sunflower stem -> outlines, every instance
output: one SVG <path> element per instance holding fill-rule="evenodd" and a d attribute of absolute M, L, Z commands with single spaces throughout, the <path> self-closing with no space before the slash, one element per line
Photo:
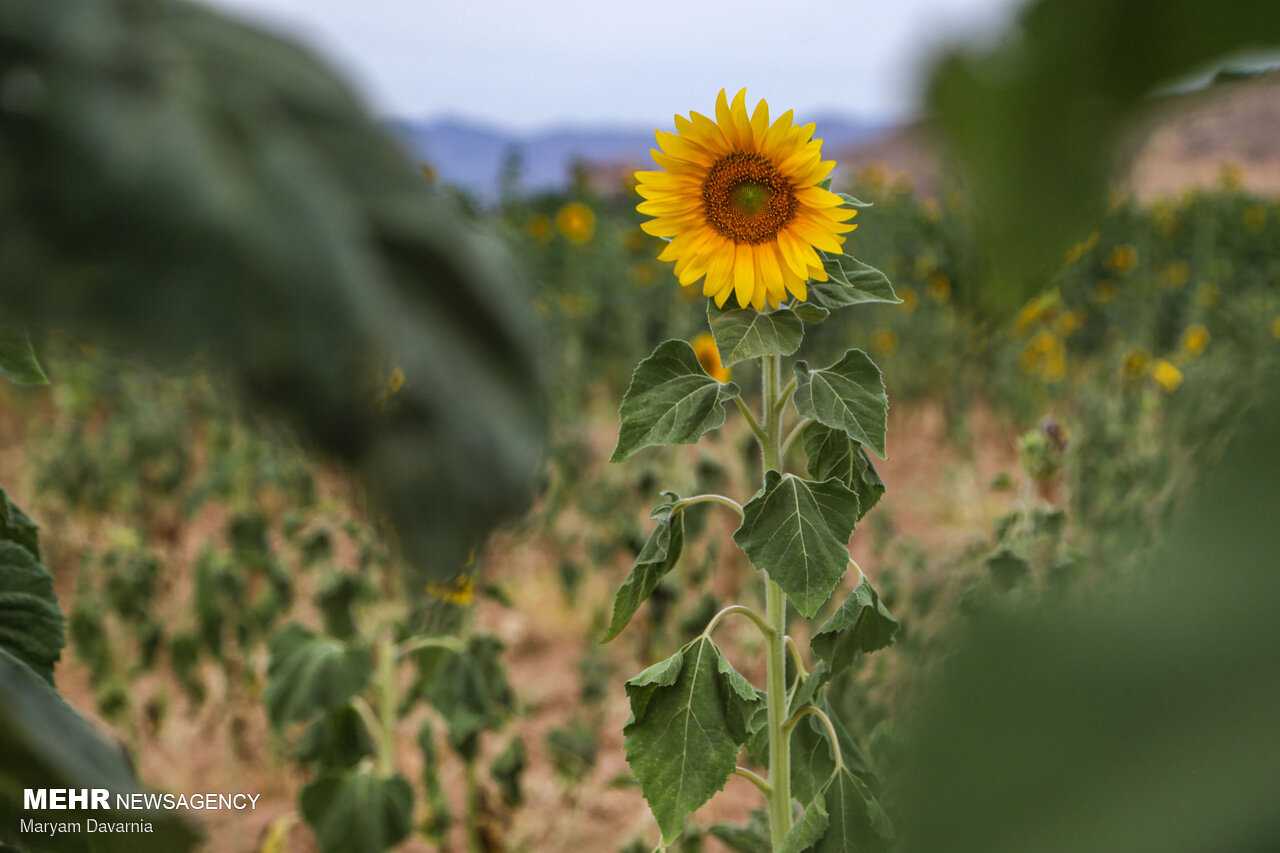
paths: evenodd
<path fill-rule="evenodd" d="M 749 427 L 759 442 L 763 445 L 766 439 L 763 428 L 754 414 L 744 401 L 739 397 L 733 397 L 734 401 L 747 422 Z"/>
<path fill-rule="evenodd" d="M 790 786 L 790 745 L 784 729 L 787 722 L 786 650 L 785 646 L 787 601 L 784 591 L 766 573 L 766 621 L 772 629 L 772 634 L 766 637 L 766 694 L 769 737 L 769 810 L 771 842 L 774 850 L 779 849 L 792 825 L 792 810 Z M 780 357 L 764 356 L 761 360 L 763 392 L 762 408 L 765 415 L 761 444 L 764 477 L 771 470 L 782 471 L 780 384 Z"/>

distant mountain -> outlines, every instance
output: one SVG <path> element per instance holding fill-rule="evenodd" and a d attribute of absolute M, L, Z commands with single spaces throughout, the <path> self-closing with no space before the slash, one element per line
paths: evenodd
<path fill-rule="evenodd" d="M 571 165 L 579 158 L 591 166 L 644 167 L 652 162 L 648 150 L 655 145 L 652 128 L 614 128 L 558 127 L 535 133 L 517 133 L 453 117 L 419 122 L 398 120 L 390 123 L 414 154 L 434 168 L 442 181 L 458 185 L 488 201 L 497 198 L 500 169 L 509 151 L 518 151 L 521 157 L 520 186 L 524 192 L 566 187 Z M 886 124 L 831 116 L 816 119 L 817 135 L 833 148 L 854 145 L 886 130 Z"/>

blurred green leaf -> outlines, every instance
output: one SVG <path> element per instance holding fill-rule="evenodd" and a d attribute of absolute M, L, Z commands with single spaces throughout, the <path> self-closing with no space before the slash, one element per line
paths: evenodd
<path fill-rule="evenodd" d="M 346 774 L 321 777 L 304 788 L 300 796 L 301 811 L 308 824 L 313 827 L 321 853 L 382 853 L 399 845 L 412 831 L 413 805 L 413 788 L 400 776 L 382 778 L 367 770 L 357 770 Z"/>
<path fill-rule="evenodd" d="M 1263 0 L 1229 0 L 1208 10 L 1192 0 L 1178 0 L 1157 4 L 1134 0 L 1041 0 L 1025 7 L 1015 28 L 992 49 L 955 51 L 938 62 L 928 95 L 938 130 L 964 170 L 979 225 L 979 243 L 995 286 L 964 294 L 978 309 L 996 316 L 1007 314 L 1043 287 L 1044 274 L 1058 264 L 1069 243 L 1085 234 L 1105 205 L 1110 165 L 1123 123 L 1155 89 L 1233 52 L 1280 44 L 1280 6 Z"/>
<path fill-rule="evenodd" d="M 319 719 L 309 725 L 295 747 L 294 758 L 303 764 L 316 764 L 321 771 L 341 770 L 349 768 L 365 757 L 374 754 L 375 745 L 365 722 L 357 710 L 349 703 L 325 712 Z"/>
<path fill-rule="evenodd" d="M 309 719 L 324 711 L 338 708 L 362 691 L 369 681 L 372 673 L 372 660 L 366 649 L 351 646 L 336 638 L 317 634 L 295 623 L 276 631 L 269 641 L 270 656 L 268 682 L 262 696 L 273 725 L 279 727 L 294 721 Z"/>
<path fill-rule="evenodd" d="M 107 788 L 113 804 L 116 793 L 126 795 L 139 791 L 129 758 L 117 747 L 107 743 L 50 686 L 21 661 L 0 648 L 0 843 L 18 844 L 31 853 L 81 853 L 89 848 L 107 853 L 161 849 L 178 853 L 194 849 L 199 836 L 195 827 L 170 812 L 99 812 L 100 821 L 150 821 L 156 831 L 145 836 L 125 835 L 114 836 L 76 832 L 51 836 L 18 832 L 21 818 L 47 822 L 66 821 L 66 811 L 30 811 L 22 807 L 22 791 L 26 788 Z"/>
<path fill-rule="evenodd" d="M 829 819 L 823 800 L 820 796 L 808 804 L 799 820 L 793 824 L 776 853 L 804 853 L 810 850 L 822 839 L 828 827 Z"/>
<path fill-rule="evenodd" d="M 421 179 L 398 144 L 337 76 L 292 43 L 187 2 L 51 1 L 0 6 L 0 48 L 19 87 L 0 129 L 0 213 L 10 226 L 0 238 L 0 304 L 19 323 L 64 328 L 167 365 L 200 354 L 230 375 L 252 403 L 285 416 L 310 443 L 357 469 L 398 533 L 400 546 L 416 569 L 433 577 L 452 577 L 494 521 L 525 501 L 542 442 L 543 421 L 530 311 L 522 277 L 496 239 L 472 226 Z M 406 379 L 386 412 L 374 405 L 379 371 L 398 366 Z"/>
<path fill-rule="evenodd" d="M 0 541 L 0 648 L 28 665 L 48 683 L 53 684 L 53 669 L 65 644 L 64 618 L 53 588 L 53 578 L 25 547 L 11 541 Z"/>
<path fill-rule="evenodd" d="M 722 425 L 725 418 L 724 403 L 740 394 L 735 383 L 720 383 L 706 374 L 689 344 L 682 340 L 669 340 L 662 343 L 636 368 L 620 409 L 621 431 L 611 461 L 620 462 L 642 448 L 654 445 L 694 443 L 705 433 Z"/>
<path fill-rule="evenodd" d="M 0 324 L 0 374 L 12 382 L 22 385 L 48 385 L 48 379 L 38 361 L 25 329 L 20 326 Z"/>

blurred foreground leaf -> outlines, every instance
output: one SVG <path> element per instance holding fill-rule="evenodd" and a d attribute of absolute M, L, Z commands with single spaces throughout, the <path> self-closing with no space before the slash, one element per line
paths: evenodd
<path fill-rule="evenodd" d="M 252 401 L 289 419 L 314 445 L 357 468 L 395 525 L 406 554 L 433 577 L 452 577 L 492 522 L 524 500 L 542 438 L 541 408 L 526 298 L 495 240 L 468 226 L 415 172 L 404 153 L 334 74 L 292 44 L 185 2 L 52 1 L 0 3 L 0 76 L 5 86 L 0 128 L 0 264 L 0 306 L 21 323 L 63 327 L 165 364 L 201 353 L 233 378 Z M 398 366 L 405 380 L 385 413 L 376 412 L 377 371 Z"/>
<path fill-rule="evenodd" d="M 1082 850 L 1177 853 L 1211 850 L 1238 853 L 1280 849 L 1280 818 L 1275 807 L 1280 786 L 1280 633 L 1275 625 L 1280 599 L 1276 554 L 1280 553 L 1280 493 L 1280 401 L 1273 397 L 1263 412 L 1253 417 L 1133 587 L 1072 605 L 1024 614 L 981 614 L 965 650 L 949 663 L 943 683 L 927 705 L 926 722 L 911 747 L 914 766 L 902 795 L 899 825 L 911 836 L 906 851 L 964 853 L 1075 853 Z"/>
<path fill-rule="evenodd" d="M 973 197 L 986 263 L 999 286 L 963 295 L 987 313 L 1005 314 L 1034 294 L 1071 241 L 1080 239 L 1104 208 L 1114 146 L 1123 122 L 1156 88 L 1235 52 L 1280 45 L 1280 5 L 1268 0 L 1227 0 L 1210 8 L 1194 0 L 1154 3 L 1143 0 L 1044 0 L 1028 5 L 1015 28 L 993 49 L 958 51 L 944 58 L 935 72 L 928 99 L 950 150 L 959 157 Z"/>

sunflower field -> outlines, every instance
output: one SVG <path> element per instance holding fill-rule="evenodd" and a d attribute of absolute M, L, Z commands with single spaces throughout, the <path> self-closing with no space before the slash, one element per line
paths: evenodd
<path fill-rule="evenodd" d="M 0 198 L 12 221 L 0 252 L 0 851 L 74 851 L 799 853 L 1274 850 L 1279 686 L 1274 675 L 1280 343 L 1280 200 L 1253 189 L 1247 166 L 1226 162 L 1215 186 L 1143 200 L 1109 179 L 1106 140 L 1144 94 L 1175 71 L 1280 30 L 1274 12 L 1234 2 L 1235 22 L 1184 33 L 1190 3 L 1174 2 L 1145 23 L 1169 49 L 1131 55 L 1125 39 L 1142 4 L 1093 0 L 1090 27 L 1062 0 L 1038 0 L 1016 41 L 945 55 L 932 73 L 928 107 L 956 162 L 929 192 L 881 162 L 834 162 L 817 127 L 732 88 L 677 109 L 674 133 L 658 131 L 652 160 L 610 184 L 578 174 L 562 189 L 525 193 L 513 163 L 496 202 L 476 198 L 414 161 L 326 67 L 281 40 L 192 5 L 48 2 L 0 9 L 0 71 L 38 75 L 54 106 L 27 110 L 1 85 Z M 1064 77 L 1063 41 L 1105 61 L 1089 75 Z M 154 168 L 152 130 L 182 127 L 163 169 Z"/>

